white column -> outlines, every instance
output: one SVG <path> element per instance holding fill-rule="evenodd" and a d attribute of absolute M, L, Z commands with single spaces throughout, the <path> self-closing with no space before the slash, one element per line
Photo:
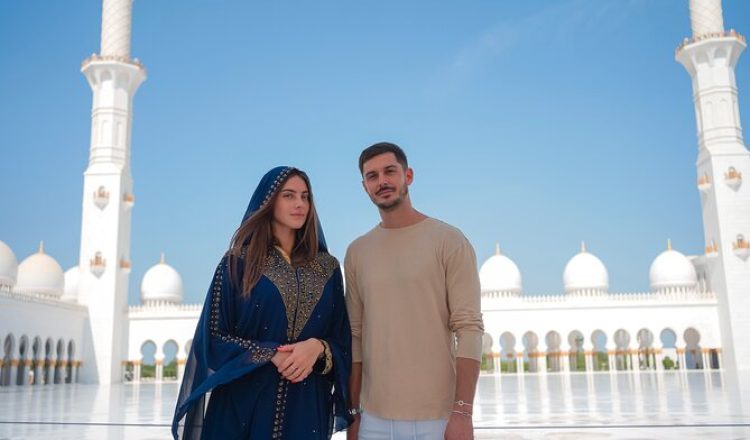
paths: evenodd
<path fill-rule="evenodd" d="M 163 365 L 164 357 L 162 354 L 160 357 L 156 357 L 155 362 L 155 381 L 160 383 L 163 379 Z"/>
<path fill-rule="evenodd" d="M 132 0 L 103 0 L 101 44 L 101 53 L 84 61 L 81 69 L 93 92 L 89 162 L 84 175 L 80 252 L 79 302 L 88 306 L 91 336 L 83 341 L 82 353 L 87 367 L 83 369 L 83 382 L 107 384 L 122 381 L 121 360 L 127 358 L 127 298 L 129 275 L 128 263 L 130 251 L 131 214 L 133 184 L 130 165 L 133 96 L 146 76 L 144 67 L 130 58 L 130 43 Z"/>
<path fill-rule="evenodd" d="M 594 371 L 595 354 L 595 347 L 592 345 L 588 345 L 584 344 L 583 350 L 584 348 L 585 366 L 585 372 L 590 373 Z"/>
<path fill-rule="evenodd" d="M 607 352 L 608 356 L 609 372 L 613 373 L 617 371 L 616 356 L 616 352 L 617 348 L 615 344 L 608 341 L 606 345 Z"/>
<path fill-rule="evenodd" d="M 735 67 L 746 46 L 745 38 L 733 31 L 724 32 L 721 0 L 690 0 L 690 13 L 693 38 L 685 40 L 676 52 L 676 58 L 686 69 L 691 76 L 698 142 L 697 176 L 708 178 L 711 184 L 700 196 L 704 233 L 704 244 L 715 243 L 718 249 L 707 274 L 709 282 L 718 299 L 718 319 L 727 368 L 743 369 L 750 364 L 750 346 L 741 338 L 750 333 L 750 322 L 747 318 L 747 312 L 750 308 L 750 266 L 747 255 L 747 242 L 738 243 L 739 236 L 750 237 L 750 186 L 746 181 L 750 175 L 750 155 L 743 141 Z"/>
<path fill-rule="evenodd" d="M 501 373 L 501 355 L 499 351 L 493 350 L 492 352 L 493 364 L 494 373 L 499 374 Z"/>
<path fill-rule="evenodd" d="M 661 349 L 653 349 L 655 350 L 654 357 L 655 361 L 655 366 L 656 370 L 660 372 L 664 371 L 664 367 L 662 362 L 663 358 L 662 351 Z"/>
<path fill-rule="evenodd" d="M 32 365 L 32 361 L 28 359 L 24 361 L 25 363 L 23 382 L 23 385 L 31 385 L 32 383 L 32 372 L 33 374 Z"/>
<path fill-rule="evenodd" d="M 723 32 L 723 16 L 721 4 L 721 0 L 690 0 L 689 5 L 692 32 L 694 37 L 698 37 L 706 35 L 710 35 L 714 33 Z"/>
<path fill-rule="evenodd" d="M 702 348 L 702 359 L 703 367 L 704 371 L 710 371 L 711 367 L 710 356 L 710 349 L 706 348 Z"/>
<path fill-rule="evenodd" d="M 78 383 L 79 373 L 79 369 L 81 362 L 79 361 L 73 361 L 72 370 L 72 375 L 71 382 L 74 383 Z"/>
<path fill-rule="evenodd" d="M 43 365 L 44 361 L 42 360 L 37 359 L 35 362 L 33 380 L 33 384 L 38 385 L 43 383 L 42 377 L 43 371 Z"/>
<path fill-rule="evenodd" d="M 520 339 L 519 340 L 515 348 L 516 360 L 516 372 L 519 376 L 524 374 L 524 348 Z"/>
<path fill-rule="evenodd" d="M 141 380 L 141 362 L 139 359 L 138 361 L 134 361 L 134 382 L 140 382 Z"/>
<path fill-rule="evenodd" d="M 687 369 L 686 361 L 685 348 L 683 347 L 677 347 L 676 351 L 677 351 L 678 356 L 679 368 L 684 371 L 688 370 Z"/>
<path fill-rule="evenodd" d="M 56 384 L 60 383 L 60 365 L 62 361 L 57 358 L 57 356 L 55 356 L 55 360 L 52 364 L 52 378 L 51 383 Z"/>
<path fill-rule="evenodd" d="M 8 384 L 10 386 L 15 386 L 16 384 L 18 372 L 18 365 L 19 361 L 16 359 L 11 359 L 10 362 L 10 376 Z"/>
<path fill-rule="evenodd" d="M 56 359 L 56 355 L 53 350 L 50 356 L 46 361 L 46 366 L 45 383 L 46 385 L 50 384 L 54 384 L 54 380 L 55 368 L 57 360 Z"/>
<path fill-rule="evenodd" d="M 536 351 L 537 359 L 537 368 L 539 373 L 541 374 L 545 374 L 546 375 L 548 371 L 547 368 L 547 361 L 546 352 L 542 351 L 538 351 L 537 353 Z"/>
<path fill-rule="evenodd" d="M 105 56 L 120 57 L 127 60 L 130 56 L 131 27 L 132 13 L 132 0 L 104 0 L 103 3 L 101 36 L 101 55 Z"/>
<path fill-rule="evenodd" d="M 630 341 L 629 346 L 627 349 L 627 356 L 626 356 L 629 361 L 630 367 L 629 369 L 633 371 L 640 371 L 640 357 L 639 352 L 640 346 L 638 341 L 636 337 L 632 337 Z M 636 335 L 638 332 L 632 334 Z"/>
<path fill-rule="evenodd" d="M 722 348 L 717 348 L 717 354 L 718 368 L 723 370 L 724 369 L 725 369 L 724 361 L 723 352 Z"/>

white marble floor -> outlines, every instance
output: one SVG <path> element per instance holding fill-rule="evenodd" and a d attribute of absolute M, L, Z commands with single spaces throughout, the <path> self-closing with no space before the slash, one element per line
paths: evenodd
<path fill-rule="evenodd" d="M 750 372 L 735 376 L 722 373 L 641 372 L 637 373 L 597 374 L 502 376 L 481 376 L 474 416 L 477 439 L 565 439 L 628 439 L 750 439 Z M 0 388 L 0 440 L 37 439 L 105 439 L 140 440 L 169 438 L 169 427 L 178 385 L 173 383 L 136 385 L 128 384 L 107 387 L 80 385 L 60 385 Z M 337 440 L 345 437 L 339 434 L 333 437 Z"/>

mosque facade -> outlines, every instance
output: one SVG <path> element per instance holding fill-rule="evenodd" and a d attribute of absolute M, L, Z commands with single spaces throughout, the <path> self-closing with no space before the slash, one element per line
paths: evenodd
<path fill-rule="evenodd" d="M 750 188 L 742 182 L 750 173 L 750 156 L 742 137 L 734 68 L 746 44 L 744 36 L 724 28 L 721 0 L 689 0 L 692 34 L 679 45 L 674 55 L 692 78 L 698 145 L 696 192 L 701 201 L 705 247 L 703 255 L 684 255 L 668 243 L 664 252 L 655 257 L 650 268 L 650 292 L 610 293 L 607 267 L 583 244 L 563 270 L 563 295 L 530 295 L 524 292 L 521 271 L 500 249 L 481 265 L 482 308 L 486 329 L 482 370 L 503 374 L 558 374 L 673 369 L 683 370 L 750 369 L 750 344 L 738 342 L 750 331 L 750 258 L 750 196 Z M 93 92 L 90 159 L 84 176 L 83 207 L 79 264 L 65 271 L 40 243 L 39 250 L 19 263 L 13 250 L 0 240 L 0 338 L 3 342 L 0 363 L 0 387 L 66 383 L 101 383 L 180 380 L 202 304 L 182 304 L 184 286 L 180 274 L 163 259 L 140 279 L 141 305 L 127 306 L 130 266 L 130 222 L 135 199 L 130 168 L 130 138 L 134 95 L 146 76 L 146 68 L 130 55 L 132 0 L 103 0 L 101 50 L 84 61 L 81 69 Z"/>

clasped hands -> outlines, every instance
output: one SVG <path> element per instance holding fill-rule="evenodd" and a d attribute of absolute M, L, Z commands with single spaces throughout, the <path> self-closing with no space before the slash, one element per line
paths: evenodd
<path fill-rule="evenodd" d="M 283 377 L 293 383 L 297 383 L 303 381 L 312 371 L 314 364 L 325 349 L 322 341 L 315 338 L 310 339 L 292 344 L 278 346 L 276 354 L 270 359 Z"/>

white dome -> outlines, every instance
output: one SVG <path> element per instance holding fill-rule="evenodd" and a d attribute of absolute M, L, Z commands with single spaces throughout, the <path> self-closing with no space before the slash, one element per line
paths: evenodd
<path fill-rule="evenodd" d="M 18 268 L 18 263 L 15 255 L 10 247 L 0 240 L 0 286 L 13 286 L 16 284 Z"/>
<path fill-rule="evenodd" d="M 183 294 L 183 285 L 181 276 L 174 268 L 165 263 L 162 255 L 162 259 L 160 263 L 151 267 L 144 276 L 141 283 L 141 299 L 142 303 L 165 302 L 178 304 L 182 302 Z"/>
<path fill-rule="evenodd" d="M 655 292 L 664 292 L 672 290 L 690 290 L 695 289 L 697 282 L 697 274 L 694 266 L 686 256 L 679 252 L 671 249 L 671 245 L 668 245 L 668 249 L 656 257 L 651 265 L 649 273 L 651 289 Z"/>
<path fill-rule="evenodd" d="M 43 244 L 40 244 L 40 248 L 39 252 L 28 257 L 18 266 L 18 278 L 16 287 L 16 291 L 30 293 L 39 293 L 61 297 L 64 289 L 64 276 L 62 268 L 55 259 L 44 253 Z"/>
<path fill-rule="evenodd" d="M 606 268 L 600 259 L 585 250 L 585 245 L 582 244 L 581 252 L 569 260 L 564 270 L 563 279 L 566 294 L 585 293 L 605 293 L 608 289 L 608 273 Z"/>
<path fill-rule="evenodd" d="M 78 290 L 80 274 L 79 267 L 75 266 L 67 270 L 64 274 L 64 293 L 60 300 L 64 300 L 62 301 L 76 302 L 78 297 Z"/>
<path fill-rule="evenodd" d="M 480 268 L 479 275 L 482 293 L 494 293 L 492 292 L 520 294 L 522 291 L 522 279 L 521 274 L 516 264 L 510 258 L 500 254 L 498 249 L 495 255 L 491 256 Z"/>

